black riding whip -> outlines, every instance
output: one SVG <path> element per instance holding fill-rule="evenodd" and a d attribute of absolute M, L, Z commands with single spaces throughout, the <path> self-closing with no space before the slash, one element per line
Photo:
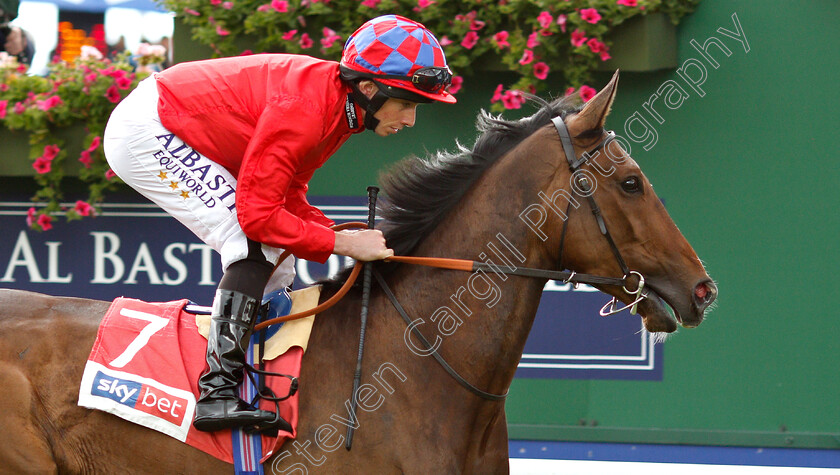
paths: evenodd
<path fill-rule="evenodd" d="M 371 283 L 372 279 L 372 263 L 368 262 L 364 264 L 363 284 L 361 307 L 361 320 L 360 339 L 353 385 L 353 391 L 351 395 L 351 418 L 358 420 L 356 416 L 357 404 L 356 394 L 360 385 L 362 366 L 362 360 L 364 348 L 366 327 L 368 313 Z M 376 202 L 379 188 L 375 186 L 367 187 L 369 211 L 368 218 L 368 229 L 374 229 L 375 221 Z M 347 439 L 345 447 L 349 451 L 352 445 L 352 440 L 354 432 L 354 428 L 351 424 L 347 430 Z"/>

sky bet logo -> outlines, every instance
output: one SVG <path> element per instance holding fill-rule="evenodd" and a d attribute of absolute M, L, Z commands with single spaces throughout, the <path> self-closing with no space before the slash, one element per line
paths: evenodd
<path fill-rule="evenodd" d="M 182 424 L 188 403 L 186 399 L 174 395 L 149 385 L 126 379 L 117 378 L 98 371 L 93 380 L 91 391 L 92 395 L 111 399 L 121 404 L 167 421 L 178 426 Z"/>

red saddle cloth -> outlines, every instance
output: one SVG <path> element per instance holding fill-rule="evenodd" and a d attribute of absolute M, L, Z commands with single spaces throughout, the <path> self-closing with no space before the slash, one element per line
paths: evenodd
<path fill-rule="evenodd" d="M 159 303 L 151 303 L 119 297 L 111 305 L 100 325 L 95 343 L 86 364 L 80 390 L 79 405 L 112 413 L 122 418 L 167 434 L 226 462 L 233 463 L 233 444 L 230 430 L 209 433 L 196 430 L 191 426 L 198 394 L 197 380 L 205 368 L 205 353 L 207 342 L 197 329 L 196 315 L 184 311 L 187 300 Z M 265 370 L 299 377 L 303 348 L 294 346 L 283 354 L 265 364 Z M 288 438 L 294 438 L 297 432 L 294 428 L 292 433 L 281 431 L 277 437 L 262 436 L 262 462 Z M 295 395 L 280 403 L 280 413 L 295 429 L 297 424 L 299 395 Z M 268 386 L 279 396 L 288 395 L 290 382 L 288 378 L 268 377 Z M 271 401 L 260 401 L 260 408 L 274 412 L 276 408 Z"/>

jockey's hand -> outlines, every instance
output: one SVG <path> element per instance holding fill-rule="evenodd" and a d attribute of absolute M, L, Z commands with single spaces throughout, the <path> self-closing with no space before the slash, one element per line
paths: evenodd
<path fill-rule="evenodd" d="M 345 230 L 336 232 L 334 250 L 335 254 L 347 256 L 359 261 L 369 261 L 385 259 L 394 255 L 394 251 L 388 248 L 383 233 L 379 230 Z"/>

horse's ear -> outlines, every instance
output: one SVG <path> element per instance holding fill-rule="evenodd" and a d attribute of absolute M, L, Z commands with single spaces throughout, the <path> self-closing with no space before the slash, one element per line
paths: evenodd
<path fill-rule="evenodd" d="M 603 128 L 615 97 L 619 76 L 619 72 L 617 69 L 608 84 L 591 99 L 585 105 L 581 111 L 573 117 L 569 124 L 573 134 L 578 134 L 590 130 L 600 129 Z"/>

